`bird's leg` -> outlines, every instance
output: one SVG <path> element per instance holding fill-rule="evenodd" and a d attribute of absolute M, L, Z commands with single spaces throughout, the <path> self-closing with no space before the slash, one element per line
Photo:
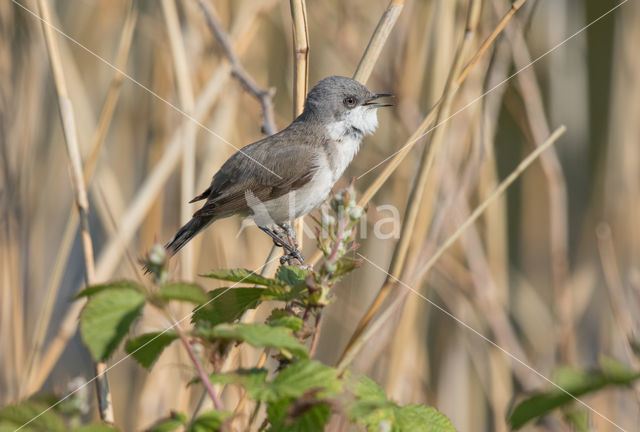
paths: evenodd
<path fill-rule="evenodd" d="M 259 228 L 272 238 L 276 246 L 281 247 L 288 252 L 280 258 L 281 265 L 282 264 L 292 258 L 296 258 L 302 263 L 305 261 L 301 253 L 297 250 L 297 246 L 293 246 L 286 241 L 281 236 L 270 229 L 266 226 L 259 226 Z"/>
<path fill-rule="evenodd" d="M 294 230 L 289 226 L 285 222 L 277 224 L 286 234 L 293 242 L 294 251 L 291 251 L 280 260 L 283 261 L 287 261 L 292 258 L 297 259 L 300 263 L 304 263 L 304 258 L 298 248 L 297 238 Z"/>
<path fill-rule="evenodd" d="M 284 223 L 279 223 L 278 226 L 292 239 L 294 247 L 297 249 L 298 247 L 297 239 L 296 237 L 295 230 L 293 230 L 290 226 L 283 222 Z"/>

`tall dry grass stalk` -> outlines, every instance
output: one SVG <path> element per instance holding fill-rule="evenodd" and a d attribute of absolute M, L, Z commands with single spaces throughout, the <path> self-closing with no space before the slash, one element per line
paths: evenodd
<path fill-rule="evenodd" d="M 84 262 L 86 285 L 90 286 L 96 282 L 95 273 L 93 243 L 89 228 L 89 205 L 84 180 L 75 122 L 73 106 L 69 97 L 63 68 L 56 38 L 53 30 L 49 24 L 51 20 L 51 15 L 47 1 L 39 0 L 38 5 L 42 18 L 42 28 L 45 38 L 57 95 L 69 163 L 69 170 L 75 199 L 75 203 L 79 216 Z M 98 406 L 101 419 L 108 423 L 114 423 L 114 415 L 108 379 L 106 373 L 106 363 L 98 361 L 95 365 L 96 376 L 96 387 L 98 399 Z"/>

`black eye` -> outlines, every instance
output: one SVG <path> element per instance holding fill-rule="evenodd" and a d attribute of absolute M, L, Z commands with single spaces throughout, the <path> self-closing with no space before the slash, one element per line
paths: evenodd
<path fill-rule="evenodd" d="M 343 102 L 346 107 L 351 108 L 355 107 L 357 103 L 357 99 L 355 97 L 351 96 L 347 97 L 346 97 Z"/>

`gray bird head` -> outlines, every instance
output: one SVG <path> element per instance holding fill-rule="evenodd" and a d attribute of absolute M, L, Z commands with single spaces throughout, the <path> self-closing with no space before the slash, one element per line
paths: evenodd
<path fill-rule="evenodd" d="M 352 79 L 340 76 L 331 76 L 322 80 L 309 92 L 305 104 L 305 114 L 312 115 L 328 128 L 332 137 L 337 140 L 346 135 L 356 134 L 361 137 L 374 132 L 378 124 L 376 113 L 377 108 L 392 105 L 385 103 L 375 102 L 381 98 L 392 96 L 388 94 L 376 94 L 360 83 Z"/>

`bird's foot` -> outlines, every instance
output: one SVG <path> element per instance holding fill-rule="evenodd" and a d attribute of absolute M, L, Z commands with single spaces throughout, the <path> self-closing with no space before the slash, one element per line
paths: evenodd
<path fill-rule="evenodd" d="M 297 242 L 295 239 L 295 234 L 291 236 L 288 231 L 292 232 L 291 228 L 284 224 L 278 224 L 293 240 L 293 245 L 286 241 L 281 234 L 273 231 L 265 226 L 259 226 L 260 229 L 270 236 L 277 247 L 282 247 L 287 253 L 280 258 L 280 263 L 283 264 L 292 259 L 296 259 L 302 263 L 304 262 L 304 258 L 298 248 Z"/>

